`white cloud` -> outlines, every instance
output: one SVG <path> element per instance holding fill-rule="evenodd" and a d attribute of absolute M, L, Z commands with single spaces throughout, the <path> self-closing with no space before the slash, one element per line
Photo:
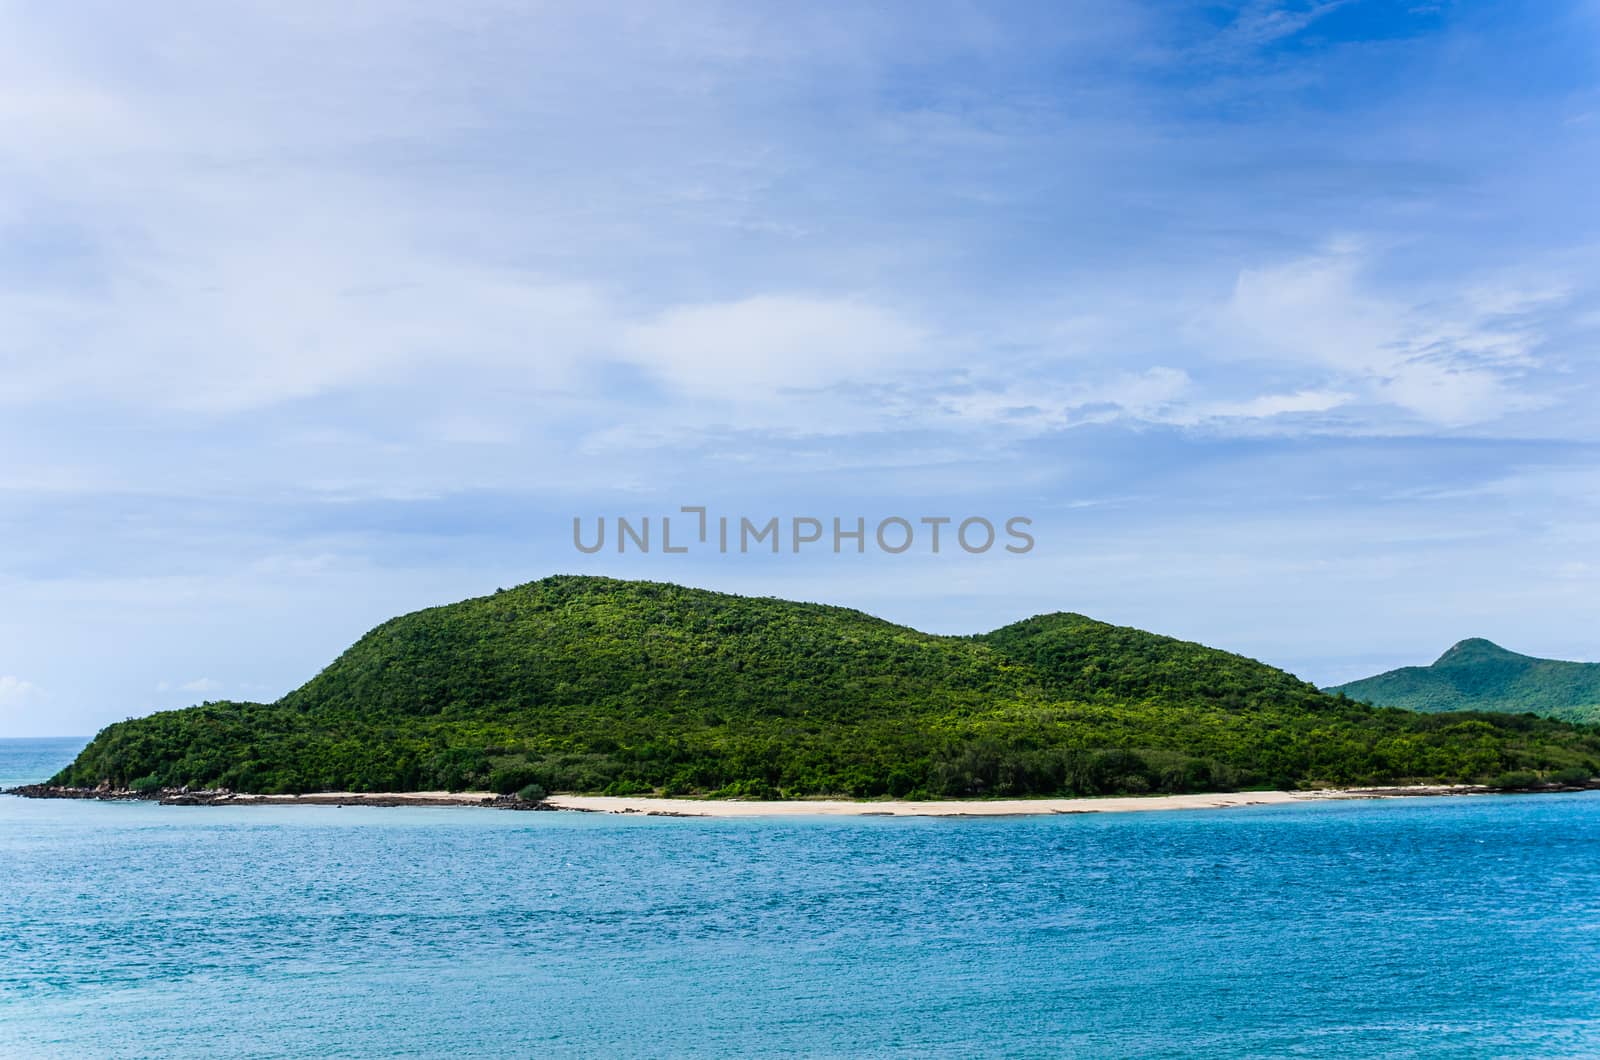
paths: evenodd
<path fill-rule="evenodd" d="M 897 313 L 857 300 L 797 295 L 762 295 L 737 301 L 676 307 L 629 331 L 623 345 L 634 360 L 675 386 L 688 391 L 733 398 L 765 397 L 785 388 L 817 388 L 852 379 L 878 379 L 888 372 L 913 366 L 927 339 L 924 331 Z"/>
<path fill-rule="evenodd" d="M 34 706 L 45 698 L 45 690 L 12 674 L 0 674 L 0 717 L 11 716 L 5 729 L 10 729 L 11 722 L 24 721 L 29 711 L 30 706 Z"/>
<path fill-rule="evenodd" d="M 611 360 L 639 366 L 671 394 L 619 399 L 596 419 L 653 418 L 655 431 L 706 423 L 705 399 L 749 406 L 715 411 L 738 425 L 847 432 L 933 423 L 930 409 L 1046 426 L 1114 416 L 1158 422 L 1260 419 L 1336 408 L 1448 427 L 1488 421 L 1538 400 L 1518 377 L 1537 368 L 1538 316 L 1560 289 L 1494 282 L 1441 299 L 1372 283 L 1359 245 L 1240 273 L 1223 310 L 1207 309 L 1188 349 L 1167 322 L 1215 277 L 1122 275 L 1064 320 L 995 294 L 975 270 L 971 305 L 944 306 L 913 269 L 923 253 L 938 278 L 1003 232 L 972 238 L 964 223 L 1024 194 L 1000 175 L 1056 160 L 1035 153 L 1073 121 L 1075 145 L 1097 118 L 1119 136 L 1082 141 L 1082 201 L 1116 200 L 1127 171 L 1094 152 L 1151 150 L 1150 132 L 1116 121 L 1125 85 L 1112 85 L 1097 116 L 999 92 L 953 108 L 938 100 L 888 105 L 869 87 L 910 39 L 928 54 L 985 63 L 1044 44 L 1098 50 L 1113 39 L 1156 40 L 1156 12 L 1130 12 L 1074 29 L 980 17 L 959 8 L 914 27 L 877 15 L 796 16 L 781 34 L 764 18 L 629 15 L 598 59 L 569 45 L 595 28 L 587 15 L 482 8 L 455 18 L 363 6 L 314 14 L 264 7 L 198 11 L 176 36 L 115 10 L 92 22 L 21 7 L 6 10 L 0 55 L 15 87 L 0 104 L 0 157 L 8 177 L 0 224 L 52 213 L 85 254 L 73 282 L 0 287 L 0 403 L 97 397 L 136 408 L 224 417 L 317 398 L 440 402 L 442 409 L 407 418 L 423 441 L 487 447 L 538 444 L 515 420 L 455 413 L 483 393 L 597 395 Z M 920 409 L 819 396 L 785 411 L 795 392 L 863 381 L 928 394 L 924 372 L 949 366 L 956 344 L 1010 376 L 984 393 L 950 385 Z M 1300 32 L 1338 4 L 1247 2 L 1208 46 L 1237 56 Z M 1297 367 L 1262 384 L 1211 378 L 1206 361 L 1230 356 Z M 897 195 L 917 196 L 913 227 L 856 232 L 850 218 L 879 219 Z M 830 102 L 819 125 L 748 126 L 752 114 L 805 115 L 819 87 Z M 905 168 L 839 163 L 890 142 Z M 1105 248 L 1062 246 L 1062 267 L 1088 265 Z M 829 203 L 792 190 L 819 176 Z M 776 252 L 757 235 L 726 243 L 728 227 L 781 241 Z M 836 62 L 865 79 L 831 83 Z M 609 76 L 620 65 L 637 71 L 628 88 Z M 200 46 L 211 39 L 250 42 L 233 50 Z M 1043 218 L 1069 201 L 1033 202 Z"/>
<path fill-rule="evenodd" d="M 240 231 L 237 223 L 216 217 L 212 235 L 186 242 L 181 231 L 169 233 L 170 249 L 186 260 L 151 266 L 120 260 L 110 287 L 99 291 L 0 294 L 0 359 L 10 370 L 0 396 L 22 401 L 58 393 L 96 392 L 123 401 L 208 413 L 238 412 L 347 387 L 405 384 L 430 365 L 457 371 L 469 366 L 530 388 L 564 385 L 603 331 L 605 308 L 594 293 L 576 285 L 550 283 L 508 271 L 426 260 L 395 244 L 397 234 L 365 231 L 346 218 L 297 236 Z"/>
<path fill-rule="evenodd" d="M 1311 389 L 1305 389 L 1289 393 L 1269 393 L 1241 400 L 1203 402 L 1180 412 L 1175 422 L 1197 422 L 1215 419 L 1267 419 L 1283 415 L 1327 412 L 1343 405 L 1353 399 L 1348 392 Z"/>
<path fill-rule="evenodd" d="M 0 709 L 7 709 L 25 706 L 38 701 L 42 696 L 42 690 L 37 686 L 15 675 L 0 675 Z"/>

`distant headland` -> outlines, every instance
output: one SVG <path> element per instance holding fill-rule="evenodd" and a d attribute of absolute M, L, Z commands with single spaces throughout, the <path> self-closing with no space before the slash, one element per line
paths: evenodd
<path fill-rule="evenodd" d="M 1573 662 L 1532 657 L 1513 652 L 1481 637 L 1459 641 L 1429 666 L 1406 667 L 1328 689 L 1329 693 L 1344 693 L 1355 699 L 1422 712 L 1474 710 L 1509 713 L 1529 713 L 1589 724 L 1600 724 L 1600 663 Z"/>

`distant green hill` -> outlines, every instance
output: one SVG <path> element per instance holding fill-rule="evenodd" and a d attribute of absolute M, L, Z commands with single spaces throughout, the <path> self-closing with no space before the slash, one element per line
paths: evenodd
<path fill-rule="evenodd" d="M 1600 734 L 1555 722 L 1499 715 L 1433 717 L 1375 708 L 1330 696 L 1282 671 L 1240 656 L 1071 614 L 1044 615 L 973 637 L 934 636 L 840 607 L 726 595 L 665 584 L 563 576 L 394 619 L 376 627 L 313 679 L 275 704 L 211 703 L 107 727 L 55 782 L 73 785 L 226 787 L 248 792 L 463 789 L 734 795 L 964 796 L 1122 793 L 1418 780 L 1485 780 L 1510 771 L 1600 773 Z"/>
<path fill-rule="evenodd" d="M 1343 693 L 1355 700 L 1429 713 L 1466 710 L 1533 714 L 1592 724 L 1600 723 L 1600 664 L 1540 659 L 1511 652 L 1489 641 L 1475 638 L 1457 643 L 1430 666 L 1403 668 L 1328 689 L 1330 693 Z"/>

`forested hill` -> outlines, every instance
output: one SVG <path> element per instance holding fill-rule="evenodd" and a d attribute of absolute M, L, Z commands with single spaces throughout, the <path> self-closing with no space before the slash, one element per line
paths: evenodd
<path fill-rule="evenodd" d="M 1398 669 L 1329 689 L 1359 700 L 1424 712 L 1473 710 L 1514 713 L 1528 712 L 1577 722 L 1600 723 L 1600 664 L 1541 659 L 1511 652 L 1487 640 L 1476 638 L 1457 643 L 1430 666 Z"/>
<path fill-rule="evenodd" d="M 1119 793 L 1424 780 L 1487 780 L 1514 770 L 1592 774 L 1600 770 L 1600 733 L 1552 721 L 1497 715 L 1428 716 L 1367 706 L 1326 694 L 1279 670 L 1243 657 L 1070 614 L 1045 615 L 972 637 L 934 636 L 839 607 L 733 596 L 666 584 L 561 576 L 391 620 L 377 627 L 301 688 L 273 704 L 218 702 L 118 723 L 105 729 L 55 783 L 145 789 L 181 785 L 255 792 L 460 789 L 784 796 L 827 795 L 917 797 Z"/>

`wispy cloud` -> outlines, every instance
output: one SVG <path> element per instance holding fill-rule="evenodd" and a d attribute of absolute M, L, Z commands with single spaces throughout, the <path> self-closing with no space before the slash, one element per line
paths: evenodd
<path fill-rule="evenodd" d="M 1237 61 L 1258 55 L 1261 50 L 1280 43 L 1299 34 L 1327 15 L 1351 4 L 1353 0 L 1246 0 L 1239 4 L 1221 30 L 1192 49 L 1192 53 L 1212 59 Z"/>
<path fill-rule="evenodd" d="M 1382 292 L 1362 274 L 1367 261 L 1357 250 L 1347 249 L 1272 266 L 1243 270 L 1218 320 L 1219 335 L 1236 357 L 1321 367 L 1337 382 L 1359 385 L 1368 401 L 1395 406 L 1428 424 L 1452 427 L 1490 421 L 1555 399 L 1528 377 L 1536 367 L 1544 317 L 1563 302 L 1567 289 L 1554 284 L 1479 287 L 1412 304 Z"/>

